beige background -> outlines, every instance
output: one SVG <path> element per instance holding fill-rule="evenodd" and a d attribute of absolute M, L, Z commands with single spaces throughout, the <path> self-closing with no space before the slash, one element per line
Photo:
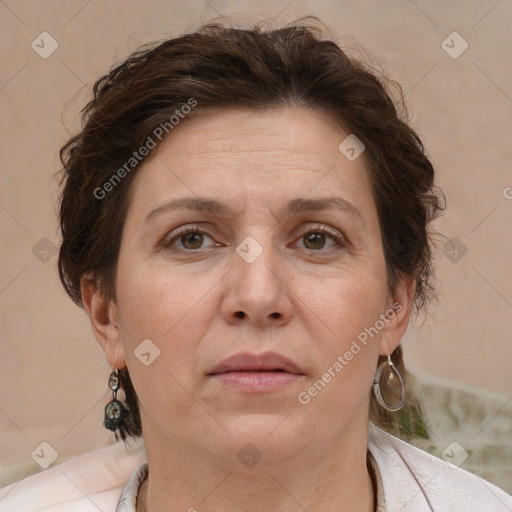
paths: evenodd
<path fill-rule="evenodd" d="M 85 314 L 69 301 L 59 283 L 51 244 L 60 243 L 55 219 L 57 184 L 52 175 L 59 169 L 58 150 L 70 133 L 78 129 L 78 112 L 89 96 L 91 84 L 113 64 L 147 41 L 181 33 L 222 14 L 243 22 L 266 17 L 282 24 L 312 13 L 330 24 L 342 43 L 356 41 L 380 59 L 388 74 L 402 84 L 414 127 L 418 130 L 438 171 L 438 183 L 447 195 L 448 210 L 438 229 L 448 238 L 457 237 L 468 249 L 456 263 L 439 251 L 437 259 L 441 301 L 420 329 L 411 328 L 404 341 L 408 366 L 418 374 L 430 374 L 496 393 L 508 414 L 512 406 L 512 336 L 511 329 L 512 283 L 510 267 L 512 251 L 512 199 L 512 176 L 510 164 L 512 160 L 512 74 L 510 70 L 512 3 L 501 1 L 331 1 L 276 0 L 259 2 L 210 0 L 172 1 L 52 1 L 41 2 L 0 0 L 1 59 L 0 80 L 0 139 L 2 163 L 0 195 L 1 256 L 0 275 L 0 469 L 23 463 L 39 469 L 29 457 L 43 440 L 53 445 L 61 460 L 106 444 L 111 439 L 102 425 L 103 408 L 110 395 L 106 386 L 109 368 L 93 336 Z M 42 31 L 49 32 L 59 45 L 54 54 L 43 60 L 30 46 Z M 442 49 L 442 42 L 455 30 L 470 44 L 467 50 L 455 60 Z M 49 262 L 40 261 L 46 248 Z M 457 51 L 461 42 L 448 42 Z"/>

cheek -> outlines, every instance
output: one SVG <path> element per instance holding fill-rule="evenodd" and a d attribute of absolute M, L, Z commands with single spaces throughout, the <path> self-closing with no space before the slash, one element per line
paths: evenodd
<path fill-rule="evenodd" d="M 143 410 L 153 415 L 167 414 L 162 411 L 162 404 L 168 403 L 169 395 L 173 397 L 174 408 L 186 415 L 199 414 L 194 408 L 187 390 L 192 391 L 194 382 L 190 380 L 190 375 L 196 365 L 197 353 L 197 341 L 204 335 L 198 330 L 207 328 L 204 321 L 206 303 L 200 300 L 205 294 L 205 290 L 193 285 L 182 276 L 168 272 L 140 264 L 131 271 L 127 266 L 119 265 L 119 275 L 127 276 L 120 280 L 116 290 L 117 294 L 119 317 L 122 327 L 122 338 L 128 369 Z M 160 418 L 160 422 L 164 423 L 168 419 Z"/>
<path fill-rule="evenodd" d="M 142 334 L 147 337 L 153 336 L 158 340 L 166 333 L 181 326 L 183 322 L 187 322 L 187 317 L 204 294 L 204 289 L 207 284 L 202 279 L 192 278 L 190 272 L 183 272 L 174 270 L 161 264 L 150 264 L 146 261 L 120 261 L 116 291 L 120 315 L 128 332 Z"/>
<path fill-rule="evenodd" d="M 378 341 L 381 335 L 372 333 L 372 337 L 367 334 L 370 328 L 375 324 L 383 310 L 383 303 L 378 296 L 364 288 L 358 288 L 355 282 L 353 287 L 341 290 L 333 297 L 329 297 L 329 305 L 321 310 L 330 334 L 326 337 L 318 337 L 319 343 L 323 344 L 321 349 L 323 353 L 322 362 L 324 368 L 328 368 L 337 360 L 338 356 L 343 356 L 344 374 L 358 372 L 357 368 L 371 368 L 378 351 Z"/>
<path fill-rule="evenodd" d="M 198 356 L 198 344 L 206 336 L 212 312 L 216 311 L 211 291 L 219 280 L 219 276 L 204 275 L 191 277 L 191 271 L 177 271 L 161 265 L 149 265 L 143 262 L 131 265 L 119 264 L 119 275 L 125 278 L 118 281 L 117 293 L 119 317 L 123 330 L 122 339 L 128 364 L 137 373 L 142 365 L 135 359 L 142 341 L 148 339 L 156 345 L 158 356 L 152 368 L 167 371 L 181 380 L 188 380 L 190 369 L 195 367 Z"/>
<path fill-rule="evenodd" d="M 340 286 L 326 297 L 319 293 L 316 299 L 318 304 L 315 309 L 321 321 L 316 320 L 317 329 L 312 331 L 311 336 L 314 341 L 318 364 L 318 372 L 301 391 L 302 394 L 297 397 L 306 414 L 325 418 L 334 425 L 340 425 L 347 416 L 351 417 L 366 410 L 378 356 L 380 333 L 371 330 L 383 311 L 383 301 L 372 287 L 362 285 L 363 281 L 354 280 L 350 286 Z"/>
<path fill-rule="evenodd" d="M 302 299 L 307 307 L 298 315 L 307 315 L 311 337 L 316 347 L 319 373 L 316 377 L 331 382 L 326 393 L 322 392 L 322 398 L 318 401 L 318 405 L 324 402 L 327 408 L 330 401 L 339 403 L 340 407 L 348 400 L 360 400 L 364 398 L 373 378 L 374 368 L 378 355 L 380 333 L 372 329 L 386 308 L 388 292 L 384 274 L 378 271 L 378 267 L 374 265 L 373 270 L 360 268 L 345 272 L 342 277 L 327 279 L 323 282 L 309 283 L 306 293 L 302 293 Z M 330 370 L 331 376 L 325 375 Z"/>
<path fill-rule="evenodd" d="M 329 277 L 321 280 L 314 276 L 298 281 L 296 292 L 301 298 L 300 302 L 312 311 L 317 314 L 319 323 L 324 323 L 327 338 L 338 340 L 346 340 L 355 336 L 363 329 L 374 324 L 386 307 L 389 294 L 387 286 L 384 263 L 377 265 L 368 259 L 365 265 L 348 265 L 344 267 L 336 274 L 332 273 Z"/>

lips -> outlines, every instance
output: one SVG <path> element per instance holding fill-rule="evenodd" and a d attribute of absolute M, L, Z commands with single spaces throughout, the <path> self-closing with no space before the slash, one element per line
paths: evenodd
<path fill-rule="evenodd" d="M 214 375 L 231 372 L 286 372 L 298 375 L 304 375 L 303 371 L 291 360 L 275 352 L 267 352 L 260 354 L 252 354 L 245 352 L 228 357 L 215 366 L 208 375 Z"/>

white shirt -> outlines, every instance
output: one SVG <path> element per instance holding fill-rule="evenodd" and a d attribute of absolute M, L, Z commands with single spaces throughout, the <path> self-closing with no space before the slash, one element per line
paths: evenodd
<path fill-rule="evenodd" d="M 138 490 L 148 471 L 142 440 L 138 440 L 135 447 L 126 449 L 122 441 L 110 446 L 73 459 L 14 483 L 0 490 L 0 512 L 99 512 L 134 512 Z M 512 512 L 512 496 L 487 481 L 391 436 L 370 423 L 369 430 L 368 448 L 376 465 L 381 481 L 377 491 L 379 507 L 387 512 Z"/>

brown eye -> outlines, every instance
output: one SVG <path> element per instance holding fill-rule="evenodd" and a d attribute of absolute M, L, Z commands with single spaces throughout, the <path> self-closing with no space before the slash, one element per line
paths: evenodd
<path fill-rule="evenodd" d="M 208 240 L 214 241 L 211 237 L 197 227 L 192 226 L 182 229 L 173 237 L 169 240 L 164 242 L 164 246 L 172 251 L 191 252 L 195 252 L 199 249 L 208 248 L 204 245 Z M 215 245 L 214 242 L 210 247 Z"/>
<path fill-rule="evenodd" d="M 316 252 L 325 253 L 344 247 L 345 240 L 343 236 L 335 232 L 331 232 L 326 226 L 322 225 L 305 233 L 302 237 L 302 242 L 304 245 L 305 249 Z M 331 241 L 331 245 L 326 247 L 329 239 Z"/>
<path fill-rule="evenodd" d="M 315 232 L 311 232 L 304 236 L 304 240 L 306 248 L 316 250 L 324 248 L 326 235 L 322 233 Z"/>
<path fill-rule="evenodd" d="M 184 248 L 189 250 L 196 249 L 200 248 L 203 242 L 203 237 L 202 233 L 196 232 L 191 232 L 181 236 L 180 239 Z"/>

